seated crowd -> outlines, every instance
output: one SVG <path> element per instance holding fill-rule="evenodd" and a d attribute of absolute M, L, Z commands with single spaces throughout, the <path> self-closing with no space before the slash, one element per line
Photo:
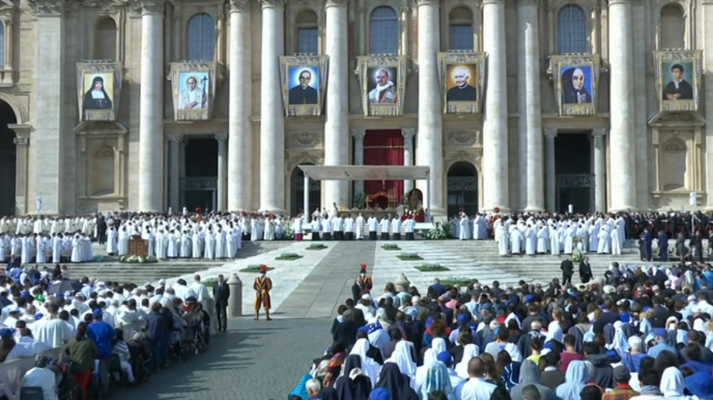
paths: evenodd
<path fill-rule="evenodd" d="M 204 311 L 204 300 L 210 299 L 210 295 L 197 274 L 191 286 L 183 280 L 168 288 L 162 279 L 157 287 L 96 281 L 92 283 L 86 277 L 79 281 L 67 280 L 68 270 L 57 265 L 54 271 L 26 267 L 19 273 L 0 271 L 0 305 L 2 314 L 0 328 L 0 362 L 7 363 L 20 358 L 35 357 L 35 367 L 26 372 L 21 382 L 0 382 L 0 398 L 21 400 L 22 388 L 41 388 L 44 400 L 53 400 L 64 394 L 79 390 L 85 400 L 90 387 L 103 392 L 110 387 L 112 379 L 116 382 L 132 384 L 148 378 L 149 370 L 157 371 L 170 365 L 172 356 L 185 359 L 182 347 L 188 337 L 207 345 L 210 334 L 210 314 Z M 48 351 L 65 345 L 64 355 Z M 61 380 L 65 375 L 73 379 Z M 14 394 L 10 387 L 18 388 Z M 50 354 L 60 359 L 55 361 Z"/>
<path fill-rule="evenodd" d="M 665 271 L 654 266 L 640 269 L 641 274 L 609 275 L 606 282 L 562 286 L 555 278 L 547 288 L 520 281 L 518 286 L 502 288 L 496 280 L 490 287 L 475 280 L 465 288 L 446 286 L 436 280 L 423 296 L 402 276 L 394 283 L 387 283 L 382 295 L 371 294 L 363 275 L 357 279 L 355 296 L 342 305 L 332 327 L 333 342 L 322 357 L 313 361 L 311 373 L 304 375 L 290 396 L 290 400 L 332 399 L 341 400 L 574 400 L 713 399 L 713 304 L 713 272 L 708 265 L 679 264 Z"/>

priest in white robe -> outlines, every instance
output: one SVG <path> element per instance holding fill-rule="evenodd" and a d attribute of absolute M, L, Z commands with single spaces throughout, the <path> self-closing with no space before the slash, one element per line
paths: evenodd
<path fill-rule="evenodd" d="M 192 259 L 200 259 L 202 256 L 204 244 L 204 240 L 205 234 L 200 226 L 197 232 L 193 234 L 192 239 L 193 243 L 192 244 Z"/>
<path fill-rule="evenodd" d="M 610 252 L 609 242 L 611 238 L 607 228 L 603 226 L 598 234 L 598 244 L 597 253 L 602 254 L 606 254 Z"/>
<path fill-rule="evenodd" d="M 519 255 L 522 251 L 522 239 L 523 237 L 519 229 L 514 224 L 510 228 L 510 245 L 511 253 L 515 255 Z"/>
<path fill-rule="evenodd" d="M 547 231 L 547 227 L 544 225 L 542 225 L 537 233 L 537 253 L 539 254 L 543 254 L 547 253 L 548 242 Z"/>
<path fill-rule="evenodd" d="M 508 247 L 510 241 L 509 238 L 508 230 L 503 228 L 501 228 L 500 230 L 499 228 L 500 235 L 498 243 L 499 245 L 499 255 L 501 256 L 505 256 L 509 254 Z"/>
<path fill-rule="evenodd" d="M 216 239 L 212 231 L 213 230 L 208 229 L 205 234 L 205 242 L 204 257 L 205 259 L 214 260 L 216 257 L 215 251 L 216 245 Z"/>
<path fill-rule="evenodd" d="M 174 230 L 169 231 L 168 240 L 167 258 L 178 258 L 179 254 L 178 238 Z"/>
<path fill-rule="evenodd" d="M 192 240 L 191 236 L 190 231 L 187 230 L 183 232 L 181 237 L 180 248 L 180 258 L 190 258 L 192 254 L 191 249 Z"/>
<path fill-rule="evenodd" d="M 357 240 L 363 240 L 364 238 L 364 233 L 366 222 L 362 214 L 360 212 L 359 214 L 355 221 L 355 236 Z"/>
<path fill-rule="evenodd" d="M 226 243 L 225 242 L 225 232 L 219 227 L 215 235 L 215 259 L 222 259 L 226 257 L 225 252 Z"/>

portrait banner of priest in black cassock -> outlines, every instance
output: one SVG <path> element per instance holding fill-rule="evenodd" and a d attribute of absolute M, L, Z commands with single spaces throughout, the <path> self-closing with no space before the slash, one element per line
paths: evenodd
<path fill-rule="evenodd" d="M 96 61 L 77 64 L 77 77 L 78 103 L 81 121 L 115 121 L 119 97 L 119 92 L 121 89 L 121 69 L 117 63 Z"/>
<path fill-rule="evenodd" d="M 176 121 L 203 121 L 211 119 L 215 95 L 217 71 L 215 62 L 188 61 L 172 63 L 169 78 L 172 85 L 172 94 L 174 106 L 174 117 Z"/>
<path fill-rule="evenodd" d="M 358 74 L 362 87 L 362 99 L 363 109 L 366 116 L 401 116 L 403 111 L 405 82 L 405 58 L 401 56 L 363 56 L 358 58 Z"/>
<path fill-rule="evenodd" d="M 551 56 L 559 112 L 561 116 L 591 116 L 596 114 L 597 90 L 600 63 L 598 55 L 570 55 L 566 56 Z"/>
<path fill-rule="evenodd" d="M 483 92 L 483 81 L 484 58 L 480 53 L 470 52 L 447 52 L 438 54 L 439 79 L 442 89 L 445 114 L 471 114 L 480 112 L 481 97 Z"/>
<path fill-rule="evenodd" d="M 280 57 L 281 69 L 281 79 L 286 117 L 320 116 L 322 113 L 326 79 L 327 65 L 327 56 L 286 56 Z"/>
<path fill-rule="evenodd" d="M 701 52 L 696 50 L 684 51 L 654 51 L 654 60 L 657 89 L 661 92 L 660 102 L 662 111 L 694 111 L 698 110 L 699 94 L 699 85 L 701 74 Z"/>

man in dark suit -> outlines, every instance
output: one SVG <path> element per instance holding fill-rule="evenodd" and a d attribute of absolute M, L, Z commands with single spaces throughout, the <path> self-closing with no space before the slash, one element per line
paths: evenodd
<path fill-rule="evenodd" d="M 589 258 L 584 256 L 583 261 L 580 262 L 579 267 L 579 272 L 582 283 L 588 283 L 593 277 L 591 266 L 589 262 Z"/>
<path fill-rule="evenodd" d="M 96 228 L 97 226 L 97 237 L 98 243 L 103 246 L 106 242 L 106 240 L 107 224 L 104 216 L 100 215 L 97 219 Z"/>
<path fill-rule="evenodd" d="M 476 101 L 477 93 L 476 88 L 470 85 L 469 84 L 470 72 L 468 68 L 459 66 L 453 70 L 453 78 L 457 86 L 452 88 L 447 91 L 447 101 Z"/>
<path fill-rule="evenodd" d="M 299 76 L 299 85 L 292 88 L 289 91 L 288 101 L 289 105 L 311 104 L 318 105 L 318 94 L 316 89 L 310 86 L 309 86 L 312 76 L 311 72 L 307 70 L 303 70 Z"/>
<path fill-rule="evenodd" d="M 563 278 L 562 284 L 564 287 L 568 283 L 572 284 L 571 283 L 572 276 L 573 274 L 573 264 L 570 258 L 566 258 L 568 259 L 563 260 L 561 264 L 560 269 L 562 270 Z"/>
<path fill-rule="evenodd" d="M 224 275 L 218 275 L 218 282 L 213 287 L 213 296 L 215 300 L 216 316 L 217 314 L 218 331 L 227 331 L 227 314 L 226 310 L 230 293 L 229 285 L 224 280 Z"/>

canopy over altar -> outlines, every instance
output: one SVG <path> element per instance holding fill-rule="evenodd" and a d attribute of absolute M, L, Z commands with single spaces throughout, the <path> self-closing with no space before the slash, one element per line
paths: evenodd
<path fill-rule="evenodd" d="M 304 172 L 305 187 L 308 187 L 310 179 L 318 181 L 333 180 L 344 181 L 385 181 L 408 180 L 427 180 L 426 188 L 430 187 L 430 168 L 426 166 L 329 166 L 300 165 L 299 168 Z M 426 222 L 431 222 L 430 207 L 431 192 L 427 189 L 426 198 Z M 304 209 L 309 211 L 309 191 L 304 190 Z"/>

